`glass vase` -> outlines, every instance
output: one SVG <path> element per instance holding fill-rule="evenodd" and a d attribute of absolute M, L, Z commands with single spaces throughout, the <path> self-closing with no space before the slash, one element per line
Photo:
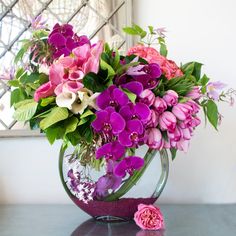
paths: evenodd
<path fill-rule="evenodd" d="M 103 199 L 93 199 L 86 202 L 80 199 L 80 192 L 75 194 L 68 183 L 68 169 L 70 169 L 70 163 L 72 159 L 77 159 L 77 163 L 74 168 L 77 168 L 80 172 L 89 172 L 89 178 L 95 183 L 99 177 L 104 173 L 101 168 L 98 172 L 91 169 L 86 165 L 83 170 L 79 170 L 81 165 L 84 165 L 80 158 L 81 153 L 88 152 L 88 150 L 83 150 L 79 145 L 75 147 L 61 147 L 59 157 L 59 171 L 62 184 L 66 192 L 70 198 L 78 207 L 97 220 L 106 222 L 123 221 L 128 221 L 133 219 L 134 214 L 137 210 L 137 206 L 140 204 L 153 204 L 158 199 L 164 188 L 168 177 L 169 167 L 169 162 L 167 152 L 166 150 L 159 151 L 152 149 L 145 150 L 140 156 L 143 155 L 145 162 L 144 166 L 139 170 L 134 172 L 129 178 L 125 180 L 117 190 L 109 193 L 110 194 Z M 93 158 L 94 153 L 92 150 L 89 158 Z M 89 184 L 83 183 L 85 187 Z M 84 192 L 84 189 L 80 190 Z"/>

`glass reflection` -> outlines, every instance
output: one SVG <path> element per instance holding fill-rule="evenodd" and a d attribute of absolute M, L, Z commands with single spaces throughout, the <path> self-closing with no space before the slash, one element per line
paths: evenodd
<path fill-rule="evenodd" d="M 105 223 L 96 221 L 93 219 L 89 219 L 77 227 L 71 235 L 72 236 L 95 236 L 93 235 L 100 236 L 164 236 L 164 231 L 148 231 L 140 230 L 140 229 L 134 222 L 130 222 L 110 223 Z"/>

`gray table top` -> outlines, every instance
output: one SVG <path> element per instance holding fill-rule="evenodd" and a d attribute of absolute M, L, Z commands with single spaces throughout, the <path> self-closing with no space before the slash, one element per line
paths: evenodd
<path fill-rule="evenodd" d="M 164 215 L 166 227 L 166 231 L 141 231 L 133 222 L 125 223 L 117 223 L 109 224 L 96 222 L 74 205 L 5 205 L 0 206 L 0 236 L 26 236 L 30 235 L 37 236 L 79 236 L 83 235 L 88 236 L 136 236 L 236 236 L 236 204 L 232 205 L 161 205 L 160 207 Z"/>

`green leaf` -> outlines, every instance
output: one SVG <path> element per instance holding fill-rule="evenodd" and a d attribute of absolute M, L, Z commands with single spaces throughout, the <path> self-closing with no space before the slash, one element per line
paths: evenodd
<path fill-rule="evenodd" d="M 23 78 L 25 79 L 21 79 L 21 81 L 23 84 L 32 83 L 33 83 L 39 80 L 39 73 L 31 73 L 31 74 L 25 77 Z"/>
<path fill-rule="evenodd" d="M 115 74 L 115 72 L 111 65 L 110 65 L 102 59 L 100 61 L 100 66 L 102 70 L 108 70 L 108 77 L 113 77 Z"/>
<path fill-rule="evenodd" d="M 34 115 L 37 109 L 38 103 L 36 102 L 32 99 L 29 99 L 22 101 L 16 104 L 15 103 L 16 110 L 13 115 L 14 119 L 16 119 L 18 121 L 27 121 L 31 119 Z"/>
<path fill-rule="evenodd" d="M 138 35 L 136 30 L 134 28 L 130 27 L 124 27 L 123 30 L 125 33 L 132 35 Z"/>
<path fill-rule="evenodd" d="M 201 77 L 201 68 L 203 64 L 198 62 L 191 62 L 187 63 L 185 65 L 181 66 L 181 70 L 185 73 L 183 74 L 192 75 L 197 79 L 195 80 L 199 81 Z"/>
<path fill-rule="evenodd" d="M 11 92 L 10 105 L 10 106 L 14 105 L 14 104 L 19 102 L 25 99 L 25 95 L 23 91 L 21 91 L 23 90 L 19 88 L 17 89 L 16 89 Z"/>
<path fill-rule="evenodd" d="M 218 110 L 217 106 L 213 100 L 208 100 L 208 101 L 205 106 L 206 106 L 206 111 L 207 117 L 209 121 L 217 131 L 218 119 Z"/>
<path fill-rule="evenodd" d="M 31 41 L 24 43 L 22 47 L 18 52 L 16 55 L 16 58 L 15 56 L 14 62 L 15 64 L 21 60 L 22 60 L 23 57 L 26 52 L 27 52 L 31 45 Z"/>
<path fill-rule="evenodd" d="M 152 26 L 148 26 L 148 27 L 150 34 L 155 34 L 154 29 L 154 27 Z"/>
<path fill-rule="evenodd" d="M 162 43 L 161 45 L 160 43 L 160 54 L 165 57 L 167 57 L 168 51 L 166 45 Z"/>
<path fill-rule="evenodd" d="M 80 117 L 81 119 L 92 115 L 95 115 L 91 110 L 87 109 Z"/>
<path fill-rule="evenodd" d="M 44 130 L 56 123 L 63 120 L 67 119 L 69 115 L 67 108 L 60 107 L 56 107 L 51 110 L 51 111 L 40 123 L 40 127 L 43 131 Z"/>
<path fill-rule="evenodd" d="M 55 140 L 59 138 L 59 134 L 61 133 L 61 129 L 63 128 L 57 126 L 55 127 L 50 127 L 45 130 L 45 133 L 48 140 L 50 144 L 52 144 L 56 141 Z"/>
<path fill-rule="evenodd" d="M 187 63 L 181 66 L 181 70 L 185 73 L 183 74 L 190 74 L 191 75 L 193 73 L 194 69 L 194 62 L 190 62 L 188 63 Z"/>
<path fill-rule="evenodd" d="M 177 149 L 173 148 L 170 148 L 171 155 L 172 161 L 175 159 L 177 153 Z"/>
<path fill-rule="evenodd" d="M 41 99 L 40 105 L 43 107 L 44 107 L 50 104 L 55 101 L 55 97 L 51 96 L 50 97 L 44 98 Z"/>
<path fill-rule="evenodd" d="M 10 80 L 9 82 L 8 80 L 8 85 L 12 87 L 19 87 L 19 85 L 20 85 L 18 80 Z"/>
<path fill-rule="evenodd" d="M 203 86 L 207 85 L 208 81 L 209 83 L 209 78 L 204 74 L 200 81 L 201 85 Z"/>
<path fill-rule="evenodd" d="M 140 38 L 144 38 L 146 35 L 148 33 L 139 26 L 135 24 L 131 27 L 124 27 L 123 30 L 125 33 L 132 35 L 136 35 L 142 37 Z"/>
<path fill-rule="evenodd" d="M 79 119 L 74 116 L 73 116 L 71 117 L 67 120 L 66 120 L 64 125 L 65 127 L 65 135 L 67 134 L 75 131 L 77 127 Z"/>
<path fill-rule="evenodd" d="M 127 89 L 122 89 L 123 91 L 128 97 L 132 103 L 135 103 L 135 101 L 137 97 L 138 96 Z"/>
<path fill-rule="evenodd" d="M 100 78 L 94 73 L 88 73 L 83 79 L 83 83 L 85 87 L 94 92 L 101 92 L 105 90 L 106 88 L 106 87 L 102 82 Z"/>

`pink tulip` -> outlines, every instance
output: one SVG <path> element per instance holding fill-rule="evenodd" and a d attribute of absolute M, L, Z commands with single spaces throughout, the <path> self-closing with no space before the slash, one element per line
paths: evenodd
<path fill-rule="evenodd" d="M 189 105 L 185 103 L 179 103 L 172 108 L 172 113 L 180 120 L 184 120 L 186 119 L 191 115 L 192 111 L 192 107 Z"/>
<path fill-rule="evenodd" d="M 151 113 L 150 118 L 146 125 L 148 128 L 155 128 L 158 124 L 158 114 L 155 110 L 151 109 Z"/>
<path fill-rule="evenodd" d="M 168 107 L 169 105 L 170 107 L 176 105 L 178 102 L 178 95 L 175 91 L 171 90 L 168 90 L 163 97 L 163 98 L 165 101 Z"/>
<path fill-rule="evenodd" d="M 189 92 L 188 93 L 186 96 L 194 100 L 195 100 L 199 99 L 202 95 L 199 87 L 197 86 L 196 86 Z"/>
<path fill-rule="evenodd" d="M 34 96 L 34 100 L 37 102 L 42 98 L 49 97 L 47 96 L 52 96 L 54 93 L 54 88 L 56 88 L 52 85 L 51 81 L 48 82 L 40 86 L 35 92 Z"/>
<path fill-rule="evenodd" d="M 159 97 L 156 97 L 154 102 L 153 105 L 156 111 L 160 114 L 164 112 L 167 108 L 167 104 L 166 104 L 165 100 Z"/>
<path fill-rule="evenodd" d="M 151 90 L 147 89 L 145 89 L 145 91 L 144 89 L 140 95 L 140 100 L 143 104 L 144 103 L 149 106 L 153 105 L 153 104 L 155 100 L 155 95 Z"/>
<path fill-rule="evenodd" d="M 176 143 L 176 148 L 181 151 L 184 151 L 186 153 L 188 150 L 190 142 L 189 140 L 181 139 L 180 141 Z"/>
<path fill-rule="evenodd" d="M 161 130 L 168 130 L 169 132 L 173 132 L 175 129 L 177 120 L 175 119 L 177 118 L 173 115 L 174 114 L 168 111 L 166 111 L 160 115 L 159 119 L 159 123 Z"/>
<path fill-rule="evenodd" d="M 183 136 L 182 129 L 178 126 L 176 126 L 175 130 L 172 132 L 167 132 L 168 138 L 172 141 L 178 142 L 182 137 Z"/>
<path fill-rule="evenodd" d="M 194 116 L 189 116 L 188 118 L 181 123 L 180 124 L 181 127 L 184 128 L 193 128 L 198 126 L 198 124 L 199 126 L 201 122 L 200 118 L 199 118 L 196 116 L 192 117 Z"/>
<path fill-rule="evenodd" d="M 196 101 L 190 100 L 185 103 L 185 104 L 189 105 L 192 109 L 192 114 L 195 114 L 199 112 L 200 110 L 200 106 L 195 102 Z"/>
<path fill-rule="evenodd" d="M 151 148 L 152 148 L 160 150 L 163 148 L 164 143 L 162 137 L 162 135 L 159 129 L 155 128 L 150 128 L 146 130 L 147 139 L 146 144 Z"/>

